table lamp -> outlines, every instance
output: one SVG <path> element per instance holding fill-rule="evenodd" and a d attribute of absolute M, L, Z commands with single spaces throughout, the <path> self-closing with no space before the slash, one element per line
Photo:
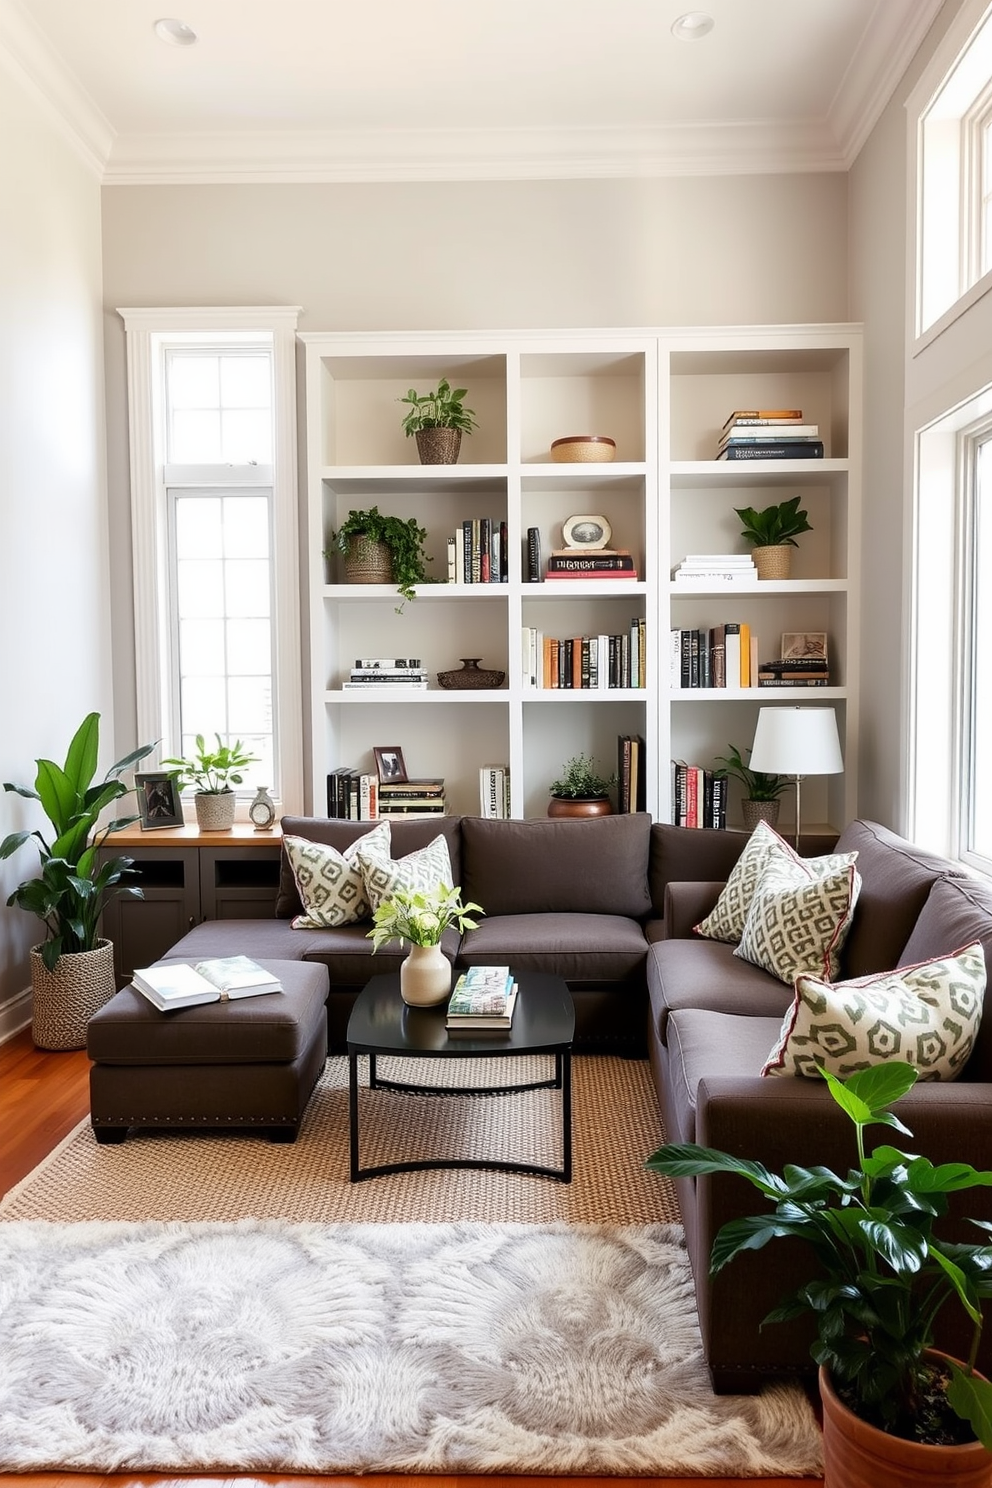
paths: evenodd
<path fill-rule="evenodd" d="M 801 782 L 804 776 L 841 773 L 844 769 L 834 707 L 760 707 L 749 763 L 750 768 L 763 773 L 789 775 L 795 778 L 796 798 L 795 847 L 799 849 L 801 826 Z"/>

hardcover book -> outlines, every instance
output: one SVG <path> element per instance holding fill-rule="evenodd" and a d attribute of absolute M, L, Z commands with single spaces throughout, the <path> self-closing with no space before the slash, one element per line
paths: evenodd
<path fill-rule="evenodd" d="M 200 961 L 194 966 L 183 963 L 171 963 L 135 970 L 132 976 L 132 984 L 149 1001 L 162 1012 L 216 1001 L 231 1000 L 283 990 L 280 981 L 249 958 L 241 955 Z"/>

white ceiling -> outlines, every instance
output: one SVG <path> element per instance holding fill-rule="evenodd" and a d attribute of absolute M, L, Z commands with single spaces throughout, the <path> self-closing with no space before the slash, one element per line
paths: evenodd
<path fill-rule="evenodd" d="M 350 0 L 0 0 L 0 57 L 51 104 L 106 182 L 442 180 L 840 170 L 849 167 L 939 9 L 943 0 L 629 0 Z M 708 37 L 687 43 L 672 36 L 671 22 L 690 9 L 705 9 L 717 22 Z M 179 17 L 199 34 L 196 46 L 172 47 L 155 38 L 153 22 L 162 15 Z"/>

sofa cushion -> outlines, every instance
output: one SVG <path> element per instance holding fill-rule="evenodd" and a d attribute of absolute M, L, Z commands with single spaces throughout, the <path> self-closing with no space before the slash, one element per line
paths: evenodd
<path fill-rule="evenodd" d="M 911 843 L 876 822 L 858 819 L 843 830 L 837 844 L 837 851 L 855 851 L 863 885 L 842 958 L 843 976 L 856 977 L 892 969 L 901 959 L 914 926 L 935 880 L 946 873 L 960 877 L 960 870 L 946 860 Z M 945 954 L 974 937 L 965 935 L 939 949 Z M 916 960 L 928 959 L 926 954 L 914 956 Z"/>
<path fill-rule="evenodd" d="M 696 1141 L 697 1094 L 700 1080 L 721 1077 L 736 1079 L 750 1074 L 757 1076 L 766 1058 L 770 1038 L 774 1039 L 780 1025 L 775 1018 L 737 1016 L 708 1010 L 687 1008 L 672 1012 L 668 1025 L 668 1054 L 667 1071 L 669 1089 L 666 1107 L 674 1115 L 679 1134 L 668 1133 L 669 1140 Z"/>
<path fill-rule="evenodd" d="M 487 916 L 476 929 L 464 933 L 458 958 L 458 965 L 496 965 L 508 963 L 515 969 L 555 973 L 571 985 L 617 983 L 636 979 L 640 985 L 648 943 L 638 923 L 624 916 L 572 913 L 535 913 L 531 914 Z"/>
<path fill-rule="evenodd" d="M 453 882 L 458 883 L 460 870 L 460 817 L 445 816 L 440 818 L 408 820 L 389 820 L 392 850 L 398 856 L 404 856 L 425 846 L 439 834 L 444 836 L 448 846 Z M 359 838 L 367 834 L 377 824 L 324 818 L 285 816 L 281 822 L 283 834 L 296 836 L 327 844 L 342 852 Z M 275 908 L 276 918 L 289 919 L 301 913 L 303 908 L 285 850 L 281 856 L 279 888 Z"/>
<path fill-rule="evenodd" d="M 796 978 L 794 1001 L 761 1074 L 768 1075 L 799 1075 L 817 1077 L 821 1067 L 841 1077 L 889 1059 L 903 1060 L 917 1067 L 920 1080 L 954 1079 L 961 1073 L 970 1055 L 981 1016 L 986 979 L 985 959 L 980 944 L 975 942 L 952 955 L 895 971 L 835 984 L 802 975 Z"/>
<path fill-rule="evenodd" d="M 976 940 L 981 943 L 985 957 L 987 978 L 992 970 L 992 887 L 986 881 L 972 878 L 943 877 L 935 880 L 898 965 L 912 964 L 949 953 L 955 948 Z M 982 1018 L 973 1050 L 965 1074 L 965 1079 L 992 1081 L 992 1013 Z"/>
<path fill-rule="evenodd" d="M 389 846 L 370 833 L 356 848 L 357 857 L 363 876 L 366 895 L 373 914 L 380 905 L 399 890 L 409 893 L 428 893 L 437 887 L 452 888 L 451 867 L 447 844 L 443 835 L 436 836 L 429 844 L 398 859 L 390 857 Z"/>
<path fill-rule="evenodd" d="M 733 954 L 758 966 L 791 985 L 797 975 L 804 972 L 832 979 L 837 975 L 840 951 L 846 938 L 860 888 L 860 878 L 854 864 L 813 877 L 812 869 L 800 864 L 773 863 L 768 867 L 756 886 L 740 942 Z"/>
<path fill-rule="evenodd" d="M 231 954 L 232 950 L 260 961 L 267 959 L 304 960 L 309 934 L 293 930 L 289 921 L 270 918 L 248 919 L 206 920 L 192 927 L 180 940 L 170 947 L 163 960 L 198 960 Z"/>
<path fill-rule="evenodd" d="M 856 853 L 845 852 L 812 858 L 803 858 L 767 823 L 759 821 L 738 859 L 712 911 L 694 928 L 699 936 L 735 943 L 740 941 L 756 887 L 765 869 L 776 863 L 787 865 L 806 864 L 811 876 L 845 866 L 855 861 Z"/>
<path fill-rule="evenodd" d="M 390 849 L 390 827 L 388 822 L 381 822 L 341 852 L 331 845 L 292 835 L 284 836 L 283 844 L 304 912 L 292 919 L 293 928 L 299 930 L 347 925 L 369 917 L 370 908 L 358 853 L 362 846 L 381 845 L 387 855 Z"/>
<path fill-rule="evenodd" d="M 661 1042 L 666 1043 L 668 1019 L 673 1012 L 685 1008 L 696 1008 L 715 1012 L 775 1019 L 777 1029 L 792 1001 L 792 989 L 762 970 L 735 957 L 731 946 L 723 942 L 700 940 L 666 940 L 650 946 L 647 959 L 647 980 L 652 1018 Z"/>
<path fill-rule="evenodd" d="M 639 919 L 652 913 L 647 876 L 651 822 L 647 813 L 630 813 L 584 820 L 547 818 L 524 820 L 462 818 L 462 885 L 465 896 L 481 905 L 488 916 L 566 913 L 616 915 Z"/>

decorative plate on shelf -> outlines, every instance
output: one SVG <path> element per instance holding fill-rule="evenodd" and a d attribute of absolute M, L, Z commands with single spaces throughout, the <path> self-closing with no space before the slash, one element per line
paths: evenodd
<path fill-rule="evenodd" d="M 562 530 L 565 547 L 594 550 L 606 547 L 612 535 L 612 528 L 605 516 L 597 514 L 572 515 L 564 521 Z"/>

